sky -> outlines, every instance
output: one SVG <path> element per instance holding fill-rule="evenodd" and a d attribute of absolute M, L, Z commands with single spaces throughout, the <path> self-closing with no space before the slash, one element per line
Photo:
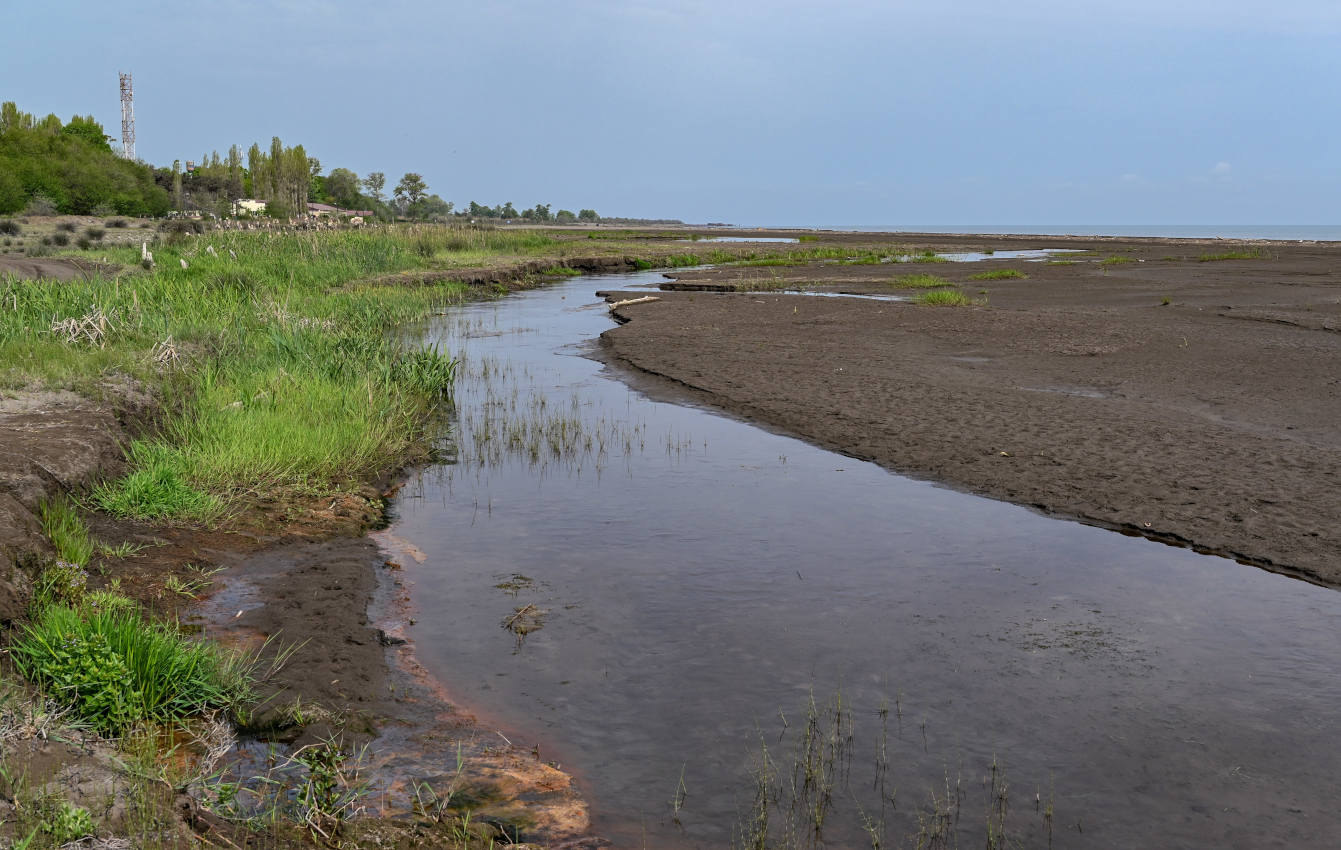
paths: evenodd
<path fill-rule="evenodd" d="M 159 166 L 278 136 L 333 167 L 385 172 L 390 186 L 411 170 L 447 201 L 596 210 L 601 214 L 759 225 L 1002 224 L 1333 224 L 1341 221 L 1341 49 L 1341 3 L 1331 0 L 906 0 L 739 0 L 474 0 L 271 0 L 4 2 L 5 48 L 0 53 L 0 97 L 37 114 L 93 114 L 120 137 L 119 70 L 133 73 L 138 156 Z"/>

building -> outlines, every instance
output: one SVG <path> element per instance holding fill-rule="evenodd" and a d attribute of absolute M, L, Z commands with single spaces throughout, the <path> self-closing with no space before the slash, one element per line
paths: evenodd
<path fill-rule="evenodd" d="M 236 217 L 243 214 L 252 215 L 263 215 L 266 210 L 266 202 L 262 200 L 248 199 L 238 199 L 232 203 L 232 215 Z"/>

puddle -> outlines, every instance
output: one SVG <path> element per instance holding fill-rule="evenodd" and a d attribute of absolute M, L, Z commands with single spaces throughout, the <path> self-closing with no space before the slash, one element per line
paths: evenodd
<path fill-rule="evenodd" d="M 1035 262 L 1044 261 L 1054 256 L 1072 253 L 1083 253 L 1082 249 L 1051 249 L 1021 250 L 1010 250 L 996 251 L 992 253 L 978 252 L 942 253 L 937 255 L 951 262 L 978 262 L 992 260 L 1023 260 Z"/>
<path fill-rule="evenodd" d="M 1341 812 L 1333 792 L 1341 761 L 1334 734 L 1341 716 L 1341 594 L 1235 563 L 1069 522 L 915 481 L 660 395 L 652 399 L 588 356 L 595 336 L 613 325 L 603 310 L 565 311 L 597 300 L 590 293 L 661 280 L 649 274 L 568 280 L 552 287 L 463 308 L 429 326 L 424 340 L 463 354 L 456 393 L 455 462 L 430 468 L 409 483 L 394 503 L 392 532 L 423 551 L 424 563 L 404 563 L 417 623 L 406 630 L 422 662 L 464 702 L 498 720 L 509 737 L 577 775 L 597 830 L 620 846 L 727 848 L 756 797 L 753 769 L 765 745 L 781 779 L 804 732 L 809 698 L 823 706 L 837 692 L 850 712 L 844 747 L 849 782 L 835 789 L 827 846 L 869 846 L 860 815 L 882 812 L 879 788 L 899 789 L 885 844 L 906 844 L 935 794 L 962 794 L 963 844 L 982 844 L 991 763 L 1004 766 L 1011 786 L 1008 831 L 1022 846 L 1329 846 L 1341 843 Z M 519 640 L 506 621 L 529 604 L 545 612 L 544 626 Z M 1039 812 L 1051 800 L 1056 815 L 1047 823 Z"/>
<path fill-rule="evenodd" d="M 911 300 L 910 296 L 862 293 L 852 293 L 821 291 L 791 290 L 779 290 L 772 294 L 846 298 L 853 298 L 869 300 L 890 301 L 907 301 Z"/>

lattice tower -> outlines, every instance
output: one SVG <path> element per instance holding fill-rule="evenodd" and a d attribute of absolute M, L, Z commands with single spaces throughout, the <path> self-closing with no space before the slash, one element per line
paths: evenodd
<path fill-rule="evenodd" d="M 122 113 L 122 132 L 123 156 L 131 160 L 135 160 L 135 136 L 132 83 L 132 75 L 128 73 L 120 73 L 120 90 Z"/>

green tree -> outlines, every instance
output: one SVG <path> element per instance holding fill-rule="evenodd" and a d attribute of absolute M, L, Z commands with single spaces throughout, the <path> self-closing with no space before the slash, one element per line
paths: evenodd
<path fill-rule="evenodd" d="M 386 178 L 383 172 L 378 171 L 369 173 L 363 180 L 363 184 L 373 199 L 377 204 L 381 204 L 383 200 L 383 194 Z"/>
<path fill-rule="evenodd" d="M 585 222 L 595 222 L 599 220 L 599 217 L 595 210 L 591 209 L 581 209 L 578 214 L 578 220 Z"/>
<path fill-rule="evenodd" d="M 358 206 L 360 201 L 358 176 L 349 169 L 335 167 L 325 179 L 325 189 L 336 205 L 347 208 L 353 208 Z"/>
<path fill-rule="evenodd" d="M 412 206 L 424 198 L 427 193 L 427 186 L 420 174 L 414 173 L 406 173 L 395 187 L 394 193 L 397 201 L 406 207 Z"/>
<path fill-rule="evenodd" d="M 559 223 L 572 223 L 576 221 L 576 216 L 572 211 L 561 209 L 555 215 L 555 221 Z"/>
<path fill-rule="evenodd" d="M 499 211 L 499 217 L 507 219 L 514 219 L 520 217 L 520 213 L 516 210 L 511 201 L 507 201 Z"/>

